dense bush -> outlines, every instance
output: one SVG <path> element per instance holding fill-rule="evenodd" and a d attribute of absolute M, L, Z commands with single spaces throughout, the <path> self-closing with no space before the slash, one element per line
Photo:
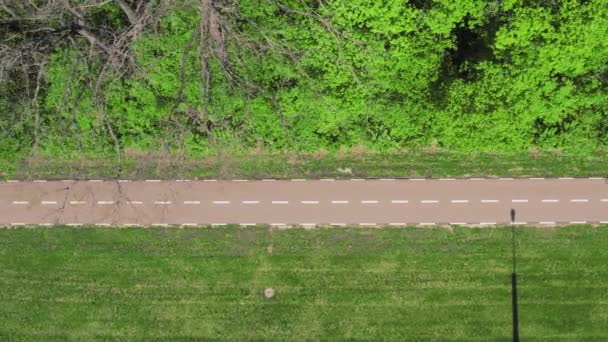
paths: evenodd
<path fill-rule="evenodd" d="M 312 150 L 359 146 L 380 150 L 433 145 L 459 151 L 526 151 L 532 147 L 561 149 L 581 154 L 608 145 L 608 3 L 604 0 L 509 1 L 455 0 L 418 1 L 382 0 L 351 1 L 347 0 L 304 1 L 300 0 L 169 1 L 159 21 L 146 27 L 142 34 L 129 45 L 135 63 L 128 69 L 108 67 L 102 55 L 91 57 L 86 39 L 55 47 L 49 57 L 42 93 L 37 104 L 11 100 L 16 85 L 9 80 L 2 85 L 0 103 L 3 150 L 29 150 L 34 142 L 32 105 L 39 106 L 39 151 L 53 155 L 82 151 L 99 153 L 132 148 L 144 150 L 177 149 L 191 153 L 209 152 L 219 147 Z M 88 14 L 92 23 L 120 25 L 127 21 L 116 4 L 107 3 Z"/>

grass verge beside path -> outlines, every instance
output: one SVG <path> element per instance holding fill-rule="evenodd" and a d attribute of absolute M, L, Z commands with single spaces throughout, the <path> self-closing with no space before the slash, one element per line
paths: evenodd
<path fill-rule="evenodd" d="M 449 340 L 509 340 L 511 332 L 511 231 L 507 228 L 486 229 L 456 228 L 451 232 L 446 229 L 416 228 L 368 229 L 361 228 L 272 230 L 267 228 L 205 228 L 161 229 L 65 228 L 47 229 L 0 229 L 0 339 L 30 340 L 111 338 L 168 339 L 186 338 L 249 339 L 331 339 L 340 338 L 400 340 L 418 338 Z M 608 227 L 577 226 L 552 229 L 517 228 L 517 244 L 521 337 L 527 340 L 608 340 Z M 262 295 L 267 286 L 276 289 L 276 296 L 269 300 Z"/>
<path fill-rule="evenodd" d="M 588 156 L 566 155 L 545 152 L 533 154 L 528 153 L 512 154 L 433 152 L 416 152 L 384 153 L 365 152 L 331 153 L 281 153 L 221 154 L 193 159 L 154 155 L 125 157 L 120 164 L 110 158 L 78 158 L 70 159 L 28 158 L 17 163 L 11 162 L 0 163 L 0 177 L 16 179 L 112 179 L 116 178 L 131 179 L 156 178 L 165 179 L 188 178 L 217 178 L 222 179 L 245 178 L 251 179 L 272 178 L 323 178 L 328 177 L 343 178 L 358 177 L 362 178 L 403 177 L 483 177 L 487 176 L 522 177 L 608 177 L 608 151 L 599 151 Z"/>

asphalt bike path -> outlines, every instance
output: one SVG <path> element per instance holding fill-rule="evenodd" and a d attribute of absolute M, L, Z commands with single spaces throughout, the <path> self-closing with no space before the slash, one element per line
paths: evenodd
<path fill-rule="evenodd" d="M 59 225 L 138 226 L 186 226 L 235 224 L 244 225 L 266 224 L 276 226 L 331 226 L 360 225 L 364 226 L 439 225 L 461 225 L 486 226 L 507 224 L 530 225 L 549 225 L 595 223 L 608 223 L 608 182 L 603 178 L 564 178 L 552 179 L 538 178 L 446 179 L 358 179 L 336 180 L 332 179 L 310 180 L 297 179 L 289 180 L 150 180 L 134 181 L 122 180 L 8 181 L 0 183 L 0 226 L 38 225 L 48 226 Z"/>

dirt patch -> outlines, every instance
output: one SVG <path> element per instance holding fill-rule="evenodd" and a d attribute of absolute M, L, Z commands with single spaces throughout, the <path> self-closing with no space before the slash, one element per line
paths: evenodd
<path fill-rule="evenodd" d="M 442 151 L 442 149 L 438 141 L 437 140 L 433 140 L 430 144 L 431 145 L 422 148 L 422 151 L 429 154 L 434 155 Z"/>
<path fill-rule="evenodd" d="M 563 156 L 564 154 L 563 150 L 559 149 L 549 149 L 548 151 L 551 155 L 556 156 Z"/>
<path fill-rule="evenodd" d="M 329 152 L 327 150 L 323 149 L 319 149 L 311 154 L 312 157 L 318 160 L 322 159 L 328 156 L 329 154 Z"/>
<path fill-rule="evenodd" d="M 528 152 L 529 155 L 534 158 L 539 158 L 541 156 L 541 152 L 539 148 L 535 147 L 533 147 L 529 149 Z"/>
<path fill-rule="evenodd" d="M 341 159 L 343 159 L 348 156 L 349 152 L 348 148 L 347 148 L 343 146 L 339 148 L 336 154 L 337 157 Z"/>
<path fill-rule="evenodd" d="M 299 163 L 300 162 L 297 153 L 288 153 L 287 156 L 287 164 L 290 165 L 295 165 Z"/>
<path fill-rule="evenodd" d="M 369 151 L 365 146 L 361 145 L 355 145 L 357 146 L 353 146 L 350 150 L 350 154 L 352 157 L 361 159 L 373 152 Z"/>

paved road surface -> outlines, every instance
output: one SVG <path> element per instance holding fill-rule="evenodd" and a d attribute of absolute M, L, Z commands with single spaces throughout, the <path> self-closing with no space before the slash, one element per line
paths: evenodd
<path fill-rule="evenodd" d="M 448 179 L 426 180 L 417 179 L 381 180 L 279 180 L 249 181 L 182 180 L 170 181 L 62 181 L 0 182 L 0 225 L 109 225 L 116 226 L 257 224 L 288 225 L 428 225 L 441 224 L 482 225 L 505 224 L 510 222 L 510 210 L 515 209 L 515 224 L 549 225 L 567 223 L 608 223 L 608 182 L 601 178 L 570 179 L 513 179 Z"/>

